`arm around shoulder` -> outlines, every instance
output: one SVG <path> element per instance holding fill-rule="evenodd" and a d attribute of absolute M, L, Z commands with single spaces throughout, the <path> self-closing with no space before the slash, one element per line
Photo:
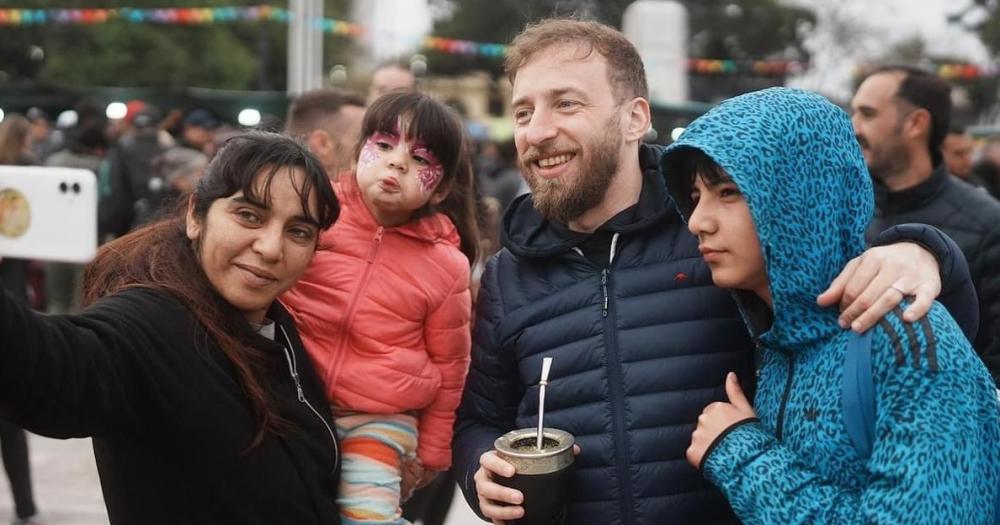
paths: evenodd
<path fill-rule="evenodd" d="M 958 245 L 948 236 L 936 228 L 922 224 L 902 224 L 890 228 L 880 233 L 875 240 L 873 246 L 882 246 L 902 242 L 916 243 L 934 255 L 938 261 L 941 281 L 941 292 L 937 300 L 943 304 L 957 321 L 962 330 L 970 340 L 974 340 L 979 326 L 979 312 L 978 301 L 968 262 Z"/>

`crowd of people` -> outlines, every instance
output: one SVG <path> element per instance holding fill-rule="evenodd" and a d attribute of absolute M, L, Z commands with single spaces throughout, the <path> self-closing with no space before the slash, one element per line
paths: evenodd
<path fill-rule="evenodd" d="M 950 87 L 937 76 L 909 66 L 886 66 L 866 76 L 846 111 L 814 93 L 778 87 L 729 99 L 694 121 L 670 147 L 642 142 L 652 124 L 643 60 L 622 33 L 601 23 L 551 18 L 528 25 L 509 45 L 504 65 L 512 85 L 512 143 L 473 142 L 458 112 L 420 89 L 411 71 L 394 63 L 377 69 L 368 95 L 323 88 L 293 98 L 282 130 L 240 131 L 224 127 L 206 108 L 164 114 L 147 102 L 130 101 L 126 118 L 111 122 L 83 103 L 73 127 L 52 130 L 44 114 L 8 115 L 0 125 L 0 163 L 80 167 L 98 176 L 100 253 L 87 267 L 2 259 L 0 313 L 0 441 L 20 523 L 36 522 L 23 429 L 55 437 L 92 437 L 110 520 L 115 523 L 443 523 L 457 483 L 473 511 L 494 524 L 520 519 L 531 495 L 501 484 L 515 469 L 492 450 L 495 439 L 512 430 L 536 426 L 541 359 L 552 356 L 545 423 L 573 434 L 578 447 L 565 523 L 994 523 L 1000 516 L 1000 303 L 1000 157 L 951 124 Z M 871 397 L 863 440 L 852 430 L 843 384 L 857 355 L 868 356 Z"/>

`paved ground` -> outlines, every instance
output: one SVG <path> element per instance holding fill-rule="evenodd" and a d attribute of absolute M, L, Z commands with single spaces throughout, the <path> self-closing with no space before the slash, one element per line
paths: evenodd
<path fill-rule="evenodd" d="M 29 443 L 36 502 L 46 525 L 102 525 L 108 522 L 97 473 L 89 440 L 55 440 L 31 435 Z M 452 507 L 452 511 L 446 525 L 480 525 L 484 523 L 470 511 L 461 495 L 457 494 Z M 0 524 L 10 522 L 14 515 L 6 477 L 0 474 Z"/>

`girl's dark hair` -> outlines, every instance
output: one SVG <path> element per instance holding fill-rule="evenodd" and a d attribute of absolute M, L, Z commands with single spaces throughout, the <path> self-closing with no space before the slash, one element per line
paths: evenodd
<path fill-rule="evenodd" d="M 695 186 L 695 180 L 699 177 L 703 179 L 706 185 L 713 186 L 732 181 L 731 177 L 713 160 L 699 149 L 686 147 L 670 153 L 664 166 L 669 192 L 684 217 L 688 218 L 694 210 L 694 204 L 691 198 L 691 193 Z"/>
<path fill-rule="evenodd" d="M 101 298 L 129 288 L 149 288 L 167 292 L 179 300 L 189 309 L 235 367 L 241 385 L 252 405 L 258 420 L 257 432 L 249 448 L 257 447 L 268 430 L 281 431 L 289 426 L 273 407 L 266 388 L 269 372 L 276 356 L 268 352 L 263 339 L 254 332 L 243 314 L 216 291 L 201 268 L 197 251 L 186 235 L 185 206 L 181 204 L 174 216 L 132 232 L 103 246 L 95 259 L 85 270 L 83 305 L 88 305 Z M 238 194 L 266 206 L 270 204 L 270 188 L 275 175 L 283 168 L 298 167 L 305 173 L 304 183 L 297 189 L 305 215 L 324 229 L 332 225 L 339 213 L 339 206 L 331 185 L 322 165 L 304 146 L 280 134 L 256 132 L 229 139 L 211 162 L 193 194 L 195 218 L 204 221 L 210 206 L 215 200 Z M 314 208 L 308 205 L 314 195 L 316 203 Z M 212 249 L 202 244 L 201 249 Z"/>
<path fill-rule="evenodd" d="M 477 221 L 473 172 L 469 140 L 465 135 L 462 122 L 452 109 L 427 95 L 417 92 L 393 92 L 378 98 L 367 110 L 363 120 L 361 137 L 353 154 L 357 158 L 367 139 L 376 133 L 396 133 L 400 118 L 406 123 L 406 140 L 420 139 L 442 164 L 444 173 L 440 188 L 448 187 L 448 194 L 442 202 L 435 206 L 429 205 L 416 213 L 415 218 L 438 211 L 448 216 L 456 226 L 461 240 L 460 249 L 473 264 L 477 259 L 479 243 L 479 230 Z"/>

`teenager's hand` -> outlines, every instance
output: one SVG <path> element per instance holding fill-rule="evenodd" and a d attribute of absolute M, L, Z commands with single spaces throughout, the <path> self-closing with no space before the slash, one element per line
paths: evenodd
<path fill-rule="evenodd" d="M 916 243 L 903 242 L 869 249 L 860 256 L 851 260 L 826 291 L 816 299 L 820 306 L 832 306 L 838 304 L 841 310 L 840 326 L 861 333 L 869 329 L 894 308 L 906 297 L 913 297 L 912 302 L 904 312 L 903 321 L 913 322 L 925 316 L 941 290 L 941 285 L 938 261 L 932 253 Z"/>
<path fill-rule="evenodd" d="M 735 424 L 748 419 L 756 417 L 756 413 L 741 388 L 735 373 L 729 372 L 727 376 L 725 386 L 729 402 L 715 402 L 708 405 L 699 416 L 697 426 L 692 435 L 692 441 L 686 453 L 687 460 L 696 468 L 700 468 L 702 461 L 707 450 L 723 432 Z"/>
<path fill-rule="evenodd" d="M 485 517 L 492 520 L 494 524 L 502 524 L 504 520 L 511 520 L 523 517 L 524 509 L 520 506 L 523 502 L 523 495 L 520 491 L 503 486 L 493 481 L 495 476 L 510 477 L 515 474 L 514 466 L 498 457 L 494 451 L 488 451 L 480 457 L 480 467 L 474 475 L 478 500 L 480 509 Z"/>

